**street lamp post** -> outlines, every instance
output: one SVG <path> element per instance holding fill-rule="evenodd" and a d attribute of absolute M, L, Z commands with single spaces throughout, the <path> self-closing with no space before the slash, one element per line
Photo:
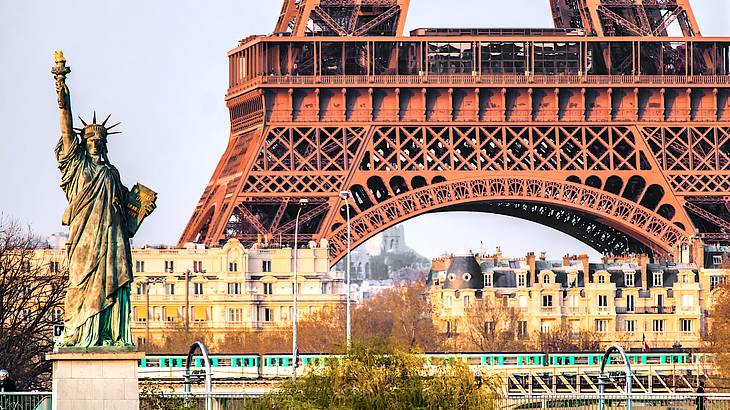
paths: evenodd
<path fill-rule="evenodd" d="M 185 274 L 185 326 L 186 338 L 189 332 L 189 317 L 190 315 L 189 310 L 190 306 L 189 305 L 189 291 L 190 273 L 191 273 L 190 269 L 186 269 Z"/>
<path fill-rule="evenodd" d="M 350 191 L 342 191 L 339 196 L 344 200 L 346 209 L 347 235 L 346 275 L 347 288 L 346 305 L 346 344 L 348 352 L 349 352 L 351 345 L 351 259 L 351 235 L 350 212 L 349 199 L 352 195 Z"/>
<path fill-rule="evenodd" d="M 294 308 L 293 317 L 293 329 L 292 352 L 292 357 L 293 379 L 296 380 L 297 364 L 298 359 L 297 356 L 297 329 L 298 307 L 298 236 L 299 218 L 302 210 L 308 203 L 308 199 L 301 199 L 299 202 L 299 207 L 297 211 L 295 222 L 295 231 L 293 249 L 293 278 L 294 276 L 293 293 L 294 298 L 293 301 Z"/>

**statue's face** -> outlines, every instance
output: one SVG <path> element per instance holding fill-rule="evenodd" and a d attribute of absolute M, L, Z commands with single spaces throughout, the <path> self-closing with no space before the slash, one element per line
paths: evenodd
<path fill-rule="evenodd" d="M 93 156 L 100 156 L 106 152 L 106 141 L 94 132 L 92 131 L 85 135 L 87 147 L 89 154 Z"/>

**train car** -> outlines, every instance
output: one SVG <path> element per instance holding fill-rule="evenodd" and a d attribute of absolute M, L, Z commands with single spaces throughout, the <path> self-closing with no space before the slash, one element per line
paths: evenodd
<path fill-rule="evenodd" d="M 521 352 L 517 353 L 438 353 L 434 352 L 424 354 L 426 362 L 429 366 L 436 366 L 455 361 L 463 362 L 475 371 L 482 370 L 494 371 L 518 368 L 523 369 L 535 369 L 549 367 L 599 367 L 605 354 L 594 352 L 560 353 Z M 211 357 L 211 366 L 214 379 L 231 379 L 284 378 L 293 376 L 292 358 L 290 353 L 275 354 L 215 355 Z M 712 354 L 686 352 L 672 351 L 631 352 L 626 354 L 631 365 L 672 365 L 702 363 L 712 364 Z M 139 374 L 141 378 L 180 378 L 184 376 L 186 364 L 186 356 L 170 355 L 153 355 L 139 361 Z M 323 367 L 333 360 L 341 361 L 344 356 L 319 353 L 306 353 L 299 356 L 298 374 L 302 374 L 312 367 Z M 191 368 L 195 374 L 202 372 L 205 366 L 202 356 L 195 356 Z M 614 366 L 624 364 L 619 354 L 611 354 L 608 365 Z"/>
<path fill-rule="evenodd" d="M 212 376 L 217 379 L 240 378 L 256 379 L 260 377 L 260 356 L 255 354 L 247 355 L 215 355 L 210 357 Z M 184 377 L 187 363 L 187 356 L 169 355 L 155 355 L 139 360 L 139 378 L 161 379 L 180 378 Z M 206 368 L 203 356 L 194 356 L 191 365 L 191 373 L 198 373 Z"/>

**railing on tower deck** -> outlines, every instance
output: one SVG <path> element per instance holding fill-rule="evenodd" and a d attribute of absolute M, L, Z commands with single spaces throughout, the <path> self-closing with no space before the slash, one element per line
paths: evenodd
<path fill-rule="evenodd" d="M 52 392 L 15 392 L 13 393 L 0 393 L 0 410 L 51 410 L 52 406 Z"/>
<path fill-rule="evenodd" d="M 277 85 L 397 85 L 405 86 L 414 85 L 534 85 L 667 85 L 730 85 L 730 76 L 724 75 L 578 75 L 567 74 L 547 75 L 519 75 L 497 74 L 493 75 L 445 74 L 425 74 L 423 75 L 273 75 L 253 77 L 237 86 L 229 89 L 229 96 L 260 84 Z"/>
<path fill-rule="evenodd" d="M 322 112 L 299 110 L 270 110 L 266 117 L 268 122 L 310 122 L 329 121 L 368 122 L 494 122 L 543 122 L 548 123 L 562 121 L 593 122 L 621 121 L 664 122 L 718 122 L 719 118 L 716 110 L 697 110 L 682 116 L 666 115 L 664 109 L 620 109 L 600 108 L 553 110 L 505 109 L 491 108 L 482 110 L 422 109 L 411 108 L 407 109 L 362 109 L 327 111 Z"/>

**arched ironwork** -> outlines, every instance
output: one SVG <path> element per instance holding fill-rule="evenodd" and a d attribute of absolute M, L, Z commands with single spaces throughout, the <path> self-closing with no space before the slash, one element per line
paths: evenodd
<path fill-rule="evenodd" d="M 632 373 L 630 362 L 623 348 L 618 345 L 612 345 L 607 350 L 601 362 L 600 375 L 600 379 L 601 381 L 599 386 L 600 392 L 600 397 L 599 410 L 605 410 L 605 400 L 604 396 L 605 392 L 605 387 L 604 382 L 606 377 L 605 374 L 605 366 L 609 363 L 611 355 L 617 353 L 622 357 L 626 368 L 625 370 L 626 384 L 626 406 L 627 410 L 632 410 L 633 406 L 631 397 L 632 391 L 632 387 L 633 371 Z"/>
<path fill-rule="evenodd" d="M 659 252 L 671 254 L 676 246 L 686 241 L 690 234 L 659 215 L 637 204 L 619 196 L 584 185 L 569 182 L 525 177 L 488 177 L 476 179 L 444 182 L 408 192 L 395 198 L 391 198 L 359 214 L 351 220 L 353 246 L 357 246 L 379 232 L 415 216 L 460 204 L 483 201 L 523 201 L 546 204 L 579 211 L 599 219 L 605 224 L 625 233 Z M 339 260 L 346 252 L 346 226 L 340 226 L 330 236 L 330 254 L 333 261 Z"/>
<path fill-rule="evenodd" d="M 206 410 L 213 410 L 212 397 L 212 378 L 210 357 L 207 348 L 203 342 L 199 341 L 195 341 L 191 346 L 186 361 L 186 367 L 184 379 L 184 391 L 187 396 L 191 393 L 191 379 L 190 368 L 195 352 L 199 350 L 201 353 L 205 362 L 205 382 Z"/>

